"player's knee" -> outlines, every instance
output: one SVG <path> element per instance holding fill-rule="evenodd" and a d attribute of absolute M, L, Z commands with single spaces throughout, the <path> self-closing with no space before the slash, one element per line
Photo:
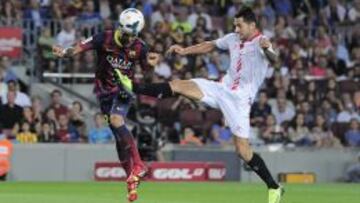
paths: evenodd
<path fill-rule="evenodd" d="M 241 158 L 245 161 L 247 162 L 250 161 L 253 155 L 253 152 L 247 139 L 237 139 L 236 142 L 236 151 Z"/>
<path fill-rule="evenodd" d="M 182 88 L 181 87 L 183 82 L 181 81 L 183 80 L 174 80 L 169 82 L 171 88 L 173 92 L 177 93 L 181 93 Z"/>
<path fill-rule="evenodd" d="M 110 116 L 110 124 L 115 127 L 118 128 L 116 127 L 120 127 L 125 124 L 125 122 L 123 116 L 119 115 L 113 115 L 115 114 L 111 115 Z"/>

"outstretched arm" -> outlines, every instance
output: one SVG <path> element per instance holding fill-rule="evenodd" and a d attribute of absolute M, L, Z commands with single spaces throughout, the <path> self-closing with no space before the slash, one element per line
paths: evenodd
<path fill-rule="evenodd" d="M 78 44 L 75 44 L 77 45 L 68 48 L 64 48 L 61 46 L 57 45 L 53 45 L 52 50 L 53 54 L 58 57 L 61 58 L 69 57 L 73 57 L 75 55 L 85 50 Z"/>
<path fill-rule="evenodd" d="M 179 45 L 173 45 L 168 49 L 167 54 L 170 54 L 174 52 L 181 55 L 196 54 L 202 54 L 210 52 L 215 49 L 215 42 L 213 41 L 206 41 L 195 45 L 184 48 Z"/>
<path fill-rule="evenodd" d="M 73 46 L 66 48 L 63 47 L 58 45 L 54 45 L 52 48 L 53 52 L 54 55 L 61 58 L 66 57 L 72 57 L 75 55 L 88 50 L 97 49 L 101 48 L 101 45 L 102 47 L 104 41 L 105 33 L 99 33 L 86 39 L 78 42 L 73 45 Z"/>

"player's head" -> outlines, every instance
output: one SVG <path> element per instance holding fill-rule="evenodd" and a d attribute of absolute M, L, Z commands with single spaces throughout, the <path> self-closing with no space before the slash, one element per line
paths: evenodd
<path fill-rule="evenodd" d="M 256 17 L 254 13 L 251 9 L 252 8 L 244 7 L 235 15 L 234 20 L 235 32 L 239 34 L 240 38 L 245 40 L 251 37 L 257 30 L 257 22 Z"/>
<path fill-rule="evenodd" d="M 129 8 L 127 9 L 126 9 L 120 14 L 119 19 L 118 37 L 117 37 L 122 46 L 125 46 L 130 43 L 134 41 L 137 36 L 141 31 L 144 27 L 145 22 L 143 14 L 138 10 L 134 8 Z"/>

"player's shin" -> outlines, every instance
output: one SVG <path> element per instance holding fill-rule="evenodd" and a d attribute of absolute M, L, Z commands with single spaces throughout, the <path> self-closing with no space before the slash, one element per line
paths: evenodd
<path fill-rule="evenodd" d="M 122 149 L 120 150 L 124 150 L 128 151 L 128 157 L 132 162 L 134 167 L 131 168 L 132 171 L 136 165 L 138 167 L 143 167 L 144 165 L 139 154 L 134 138 L 125 125 L 123 125 L 119 127 L 112 127 L 112 130 L 115 136 L 116 140 L 116 141 L 120 143 Z"/>
<path fill-rule="evenodd" d="M 132 168 L 133 163 L 132 162 L 130 154 L 130 148 L 125 146 L 127 145 L 126 144 L 121 142 L 122 141 L 116 141 L 116 148 L 118 156 L 119 159 L 121 164 L 125 171 L 127 176 L 128 176 L 131 174 Z"/>
<path fill-rule="evenodd" d="M 247 163 L 256 174 L 266 183 L 267 187 L 271 189 L 275 189 L 279 188 L 279 185 L 275 181 L 272 176 L 267 167 L 264 161 L 258 154 L 254 153 L 250 161 Z"/>
<path fill-rule="evenodd" d="M 164 82 L 166 83 L 160 83 L 142 84 L 134 84 L 134 92 L 137 94 L 141 94 L 159 98 L 165 98 L 174 96 L 174 94 L 168 82 Z"/>

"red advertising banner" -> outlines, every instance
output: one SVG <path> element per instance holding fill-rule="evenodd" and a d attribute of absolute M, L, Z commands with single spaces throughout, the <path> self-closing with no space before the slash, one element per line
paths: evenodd
<path fill-rule="evenodd" d="M 146 179 L 152 181 L 223 181 L 226 173 L 225 165 L 221 162 L 153 162 L 148 165 L 149 169 L 149 173 Z M 125 172 L 119 163 L 111 162 L 97 162 L 95 164 L 94 177 L 96 181 L 119 181 L 126 180 L 126 176 Z"/>
<path fill-rule="evenodd" d="M 120 163 L 112 162 L 98 162 L 96 163 L 95 164 L 94 177 L 96 181 L 121 181 L 126 180 L 126 174 L 125 170 L 121 167 Z"/>
<path fill-rule="evenodd" d="M 7 56 L 13 58 L 19 58 L 21 57 L 22 49 L 22 32 L 23 32 L 21 28 L 9 27 L 1 27 L 0 30 L 0 56 Z"/>
<path fill-rule="evenodd" d="M 223 181 L 225 177 L 226 173 L 226 169 L 224 163 L 220 162 L 213 162 L 215 163 L 209 162 L 207 165 L 207 177 L 209 181 Z"/>
<path fill-rule="evenodd" d="M 206 181 L 207 177 L 206 170 L 206 163 L 204 162 L 154 162 L 150 164 L 151 172 L 151 176 L 149 176 L 149 180 L 158 181 Z"/>

